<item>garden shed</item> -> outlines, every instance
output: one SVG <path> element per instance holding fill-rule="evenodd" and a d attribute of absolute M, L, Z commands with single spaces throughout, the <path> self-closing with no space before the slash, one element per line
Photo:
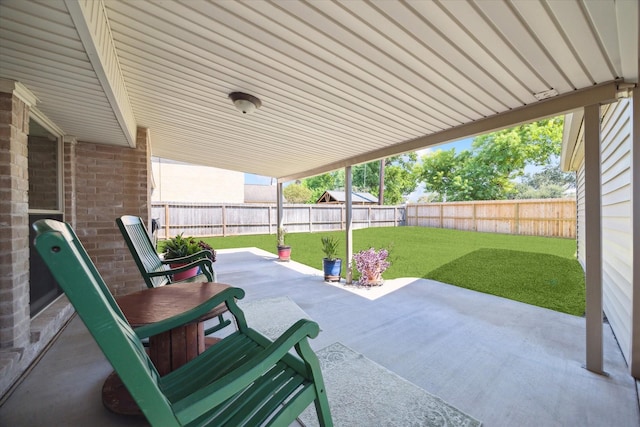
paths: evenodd
<path fill-rule="evenodd" d="M 332 191 L 325 191 L 319 199 L 315 202 L 318 203 L 345 204 L 347 199 L 345 191 L 330 190 Z M 352 192 L 352 203 L 359 205 L 373 205 L 378 204 L 378 198 L 369 193 L 365 192 Z"/>

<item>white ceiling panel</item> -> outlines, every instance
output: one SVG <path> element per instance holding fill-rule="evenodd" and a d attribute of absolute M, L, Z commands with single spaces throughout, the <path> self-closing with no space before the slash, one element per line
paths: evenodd
<path fill-rule="evenodd" d="M 377 0 L 322 1 L 96 0 L 52 0 L 48 1 L 4 0 L 0 4 L 0 78 L 20 81 L 40 99 L 37 107 L 67 134 L 84 141 L 127 146 L 123 115 L 129 107 L 137 125 L 150 128 L 153 156 L 270 176 L 285 180 L 396 154 L 560 112 L 576 103 L 609 102 L 618 80 L 638 82 L 638 2 L 634 0 L 485 0 L 481 1 Z M 236 90 L 260 97 L 263 106 L 251 116 L 238 113 L 227 96 Z M 108 47 L 115 55 L 103 64 L 90 54 Z M 534 94 L 553 88 L 560 94 L 554 99 L 539 102 Z M 122 79 L 122 85 L 112 88 L 104 73 L 110 71 Z M 124 108 L 119 110 L 113 94 L 124 96 Z M 102 15 L 109 26 L 96 27 Z M 94 39 L 86 36 L 95 26 Z"/>

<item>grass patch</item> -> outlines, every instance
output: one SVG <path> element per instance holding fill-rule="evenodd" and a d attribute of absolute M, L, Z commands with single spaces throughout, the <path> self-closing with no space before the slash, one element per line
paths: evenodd
<path fill-rule="evenodd" d="M 584 314 L 585 297 L 584 274 L 578 262 L 554 255 L 501 249 L 479 249 L 442 266 L 428 274 L 429 278 L 454 285 L 558 311 L 580 316 Z"/>
<path fill-rule="evenodd" d="M 354 252 L 371 247 L 389 249 L 392 266 L 384 273 L 384 278 L 415 277 L 428 278 L 568 313 L 582 315 L 584 311 L 584 276 L 575 255 L 576 245 L 575 240 L 529 236 L 521 236 L 421 227 L 387 227 L 353 230 L 353 246 Z M 287 233 L 286 243 L 292 246 L 292 259 L 318 269 L 322 269 L 322 255 L 321 237 L 332 235 L 340 240 L 339 254 L 345 254 L 345 241 L 344 232 L 319 232 L 315 233 Z M 203 239 L 217 249 L 247 247 L 256 247 L 276 254 L 276 235 L 252 235 L 208 238 Z M 488 271 L 483 261 L 473 263 L 474 257 L 481 257 L 484 252 L 474 255 L 456 267 L 448 266 L 455 261 L 478 250 L 494 250 Z M 534 288 L 527 298 L 523 298 L 522 279 L 526 275 Z M 459 268 L 458 278 L 437 279 L 433 274 L 444 274 L 449 268 L 453 277 Z M 567 286 L 566 301 L 554 301 L 565 298 L 558 293 L 561 276 L 563 281 L 562 289 Z M 474 285 L 474 282 L 482 282 L 483 276 L 491 276 L 493 284 Z M 549 282 L 536 280 L 540 277 L 549 277 Z M 539 259 L 536 254 L 552 256 Z M 564 279 L 567 268 L 572 273 Z M 518 256 L 526 250 L 524 257 Z M 569 308 L 563 309 L 564 303 Z M 524 261 L 526 269 L 521 265 Z"/>

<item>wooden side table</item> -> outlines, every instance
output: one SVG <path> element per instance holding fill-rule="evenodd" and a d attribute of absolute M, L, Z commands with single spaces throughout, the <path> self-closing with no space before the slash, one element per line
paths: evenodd
<path fill-rule="evenodd" d="M 157 322 L 193 309 L 231 286 L 225 284 L 210 282 L 206 283 L 181 283 L 155 288 L 146 289 L 116 298 L 116 302 L 131 325 L 137 327 Z M 186 324 L 149 338 L 149 355 L 160 375 L 162 376 L 178 368 L 199 355 L 205 350 L 204 321 L 215 317 L 227 311 L 226 305 L 221 304 L 193 323 Z M 104 405 L 114 412 L 122 414 L 140 414 L 139 409 L 116 374 L 112 373 L 105 381 L 102 392 Z"/>

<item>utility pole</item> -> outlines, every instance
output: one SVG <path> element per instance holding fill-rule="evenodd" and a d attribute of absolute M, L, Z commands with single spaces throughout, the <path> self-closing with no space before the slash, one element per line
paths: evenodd
<path fill-rule="evenodd" d="M 385 162 L 385 158 L 384 158 L 380 160 L 379 182 L 379 189 L 378 204 L 383 206 L 384 202 L 384 180 Z"/>

